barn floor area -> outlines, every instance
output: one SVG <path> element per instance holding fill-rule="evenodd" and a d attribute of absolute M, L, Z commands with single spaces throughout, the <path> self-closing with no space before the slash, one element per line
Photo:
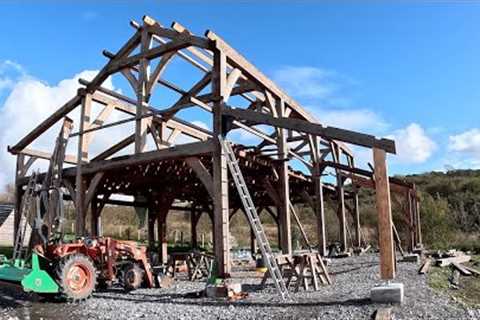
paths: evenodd
<path fill-rule="evenodd" d="M 378 256 L 372 255 L 332 260 L 329 269 L 334 279 L 334 285 L 322 288 L 319 292 L 303 291 L 292 294 L 296 301 L 284 304 L 281 303 L 272 284 L 263 290 L 259 290 L 260 276 L 254 272 L 242 271 L 234 272 L 233 277 L 245 284 L 243 289 L 250 294 L 245 300 L 230 302 L 205 298 L 197 298 L 194 294 L 204 288 L 204 282 L 177 281 L 170 289 L 141 289 L 127 294 L 116 290 L 95 293 L 94 297 L 80 304 L 74 304 L 43 302 L 24 294 L 19 295 L 5 286 L 0 286 L 0 319 L 56 319 L 60 318 L 79 319 L 116 319 L 148 319 L 152 318 L 167 319 L 333 319 L 370 319 L 375 310 L 385 306 L 369 303 L 369 289 L 378 282 Z M 446 295 L 433 290 L 427 286 L 426 277 L 417 273 L 418 265 L 401 261 L 398 265 L 398 276 L 396 280 L 405 284 L 405 303 L 401 306 L 393 306 L 394 319 L 480 319 L 480 310 L 470 308 L 454 301 Z"/>

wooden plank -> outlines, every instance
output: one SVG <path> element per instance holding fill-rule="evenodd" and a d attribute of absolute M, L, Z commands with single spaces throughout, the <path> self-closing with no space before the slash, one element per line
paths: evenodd
<path fill-rule="evenodd" d="M 50 160 L 52 156 L 52 154 L 48 152 L 41 151 L 27 148 L 24 148 L 24 149 L 20 151 L 15 153 L 15 154 L 22 155 L 26 155 L 35 158 Z M 77 157 L 74 155 L 65 155 L 65 159 L 64 162 L 67 163 L 72 164 L 76 164 L 77 162 Z"/>
<path fill-rule="evenodd" d="M 467 255 L 458 255 L 460 256 L 446 258 L 438 259 L 436 260 L 436 264 L 440 267 L 445 267 L 450 265 L 453 263 L 458 263 L 458 264 L 467 262 L 471 260 L 471 256 Z"/>
<path fill-rule="evenodd" d="M 472 274 L 476 276 L 480 276 L 480 271 L 474 268 L 466 266 L 462 266 L 467 270 L 470 271 Z"/>
<path fill-rule="evenodd" d="M 471 272 L 462 265 L 461 264 L 456 262 L 452 262 L 451 265 L 453 265 L 462 275 L 467 276 L 471 276 L 472 274 L 472 272 Z"/>
<path fill-rule="evenodd" d="M 378 139 L 374 136 L 353 131 L 332 127 L 327 127 L 303 120 L 283 117 L 275 118 L 270 115 L 253 111 L 236 108 L 224 108 L 224 114 L 232 117 L 238 120 L 245 120 L 252 124 L 265 124 L 286 129 L 290 129 L 299 132 L 303 132 L 322 137 L 327 139 L 331 139 L 366 147 L 382 149 L 390 153 L 395 154 L 395 143 L 393 140 L 382 138 L 383 139 Z"/>
<path fill-rule="evenodd" d="M 418 272 L 420 274 L 425 274 L 429 272 L 432 260 L 427 258 L 420 268 Z"/>
<path fill-rule="evenodd" d="M 380 272 L 382 280 L 389 280 L 395 278 L 395 255 L 393 241 L 393 239 L 391 205 L 386 160 L 386 155 L 385 151 L 374 147 L 373 151 L 373 155 L 375 170 L 376 194 L 376 203 L 378 218 L 378 233 L 380 253 Z"/>

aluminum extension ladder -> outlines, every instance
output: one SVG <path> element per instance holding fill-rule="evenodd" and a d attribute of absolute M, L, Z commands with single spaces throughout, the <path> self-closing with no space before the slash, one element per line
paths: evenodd
<path fill-rule="evenodd" d="M 31 216 L 32 205 L 35 201 L 35 190 L 37 182 L 37 174 L 34 172 L 31 176 L 28 182 L 22 201 L 19 215 L 20 219 L 16 234 L 13 252 L 13 260 L 24 259 L 27 251 L 29 246 L 25 247 L 25 238 L 27 231 L 27 227 L 29 223 Z"/>
<path fill-rule="evenodd" d="M 283 276 L 280 270 L 275 257 L 272 251 L 257 212 L 240 169 L 235 155 L 230 142 L 225 140 L 219 136 L 218 138 L 221 146 L 226 156 L 227 163 L 241 199 L 247 216 L 256 238 L 264 261 L 266 262 L 268 270 L 277 290 L 284 301 L 290 298 L 289 293 L 284 281 Z"/>

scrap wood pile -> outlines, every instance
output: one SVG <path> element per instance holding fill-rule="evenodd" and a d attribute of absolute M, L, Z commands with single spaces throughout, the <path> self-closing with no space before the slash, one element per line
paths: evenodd
<path fill-rule="evenodd" d="M 471 261 L 472 257 L 461 251 L 453 250 L 449 250 L 445 252 L 438 251 L 426 254 L 426 258 L 421 266 L 419 270 L 419 274 L 425 274 L 429 272 L 431 266 L 436 266 L 441 268 L 450 267 L 452 270 L 452 276 L 450 277 L 450 281 L 453 286 L 459 286 L 459 281 L 460 275 L 467 276 L 480 276 L 480 270 L 470 266 L 464 264 Z"/>

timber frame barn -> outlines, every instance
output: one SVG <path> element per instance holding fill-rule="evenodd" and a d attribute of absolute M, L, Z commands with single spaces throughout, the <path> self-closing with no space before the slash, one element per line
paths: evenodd
<path fill-rule="evenodd" d="M 410 232 L 408 244 L 410 250 L 421 246 L 420 218 L 415 186 L 398 179 L 387 177 L 386 153 L 395 154 L 395 141 L 338 128 L 323 126 L 282 90 L 214 32 L 208 30 L 204 36 L 196 36 L 177 22 L 166 28 L 149 16 L 144 16 L 141 24 L 132 21 L 133 35 L 116 53 L 102 52 L 109 60 L 92 81 L 80 80 L 82 86 L 76 95 L 8 150 L 17 157 L 16 196 L 17 210 L 33 162 L 39 159 L 49 159 L 53 156 L 44 150 L 35 150 L 30 145 L 40 136 L 75 110 L 80 118 L 75 123 L 77 131 L 69 134 L 77 140 L 78 154 L 65 154 L 64 162 L 72 166 L 63 169 L 62 180 L 67 198 L 73 200 L 76 213 L 76 236 L 101 235 L 101 211 L 105 204 L 112 203 L 147 209 L 149 245 L 153 248 L 157 232 L 159 241 L 158 249 L 162 263 L 166 261 L 166 216 L 176 201 L 190 204 L 193 245 L 197 244 L 195 227 L 201 214 L 206 212 L 213 221 L 214 252 L 220 277 L 230 273 L 229 220 L 234 213 L 243 209 L 228 171 L 225 155 L 218 137 L 230 138 L 229 132 L 242 131 L 259 138 L 261 142 L 250 147 L 234 143 L 234 149 L 256 207 L 268 210 L 278 223 L 279 247 L 284 254 L 292 254 L 292 220 L 300 225 L 293 204 L 305 204 L 313 207 L 317 222 L 317 249 L 325 256 L 327 241 L 325 234 L 324 198 L 329 197 L 337 202 L 342 249 L 347 251 L 347 210 L 351 213 L 356 248 L 361 246 L 360 215 L 357 192 L 359 187 L 375 188 L 382 279 L 395 278 L 394 230 L 391 215 L 391 191 L 407 199 L 404 219 Z M 184 89 L 164 78 L 165 71 L 173 59 L 184 60 L 203 75 L 190 89 Z M 107 149 L 92 156 L 90 149 L 102 130 L 129 122 L 134 126 L 134 132 L 118 141 L 113 141 Z M 355 145 L 372 149 L 374 162 L 371 171 L 355 167 L 354 156 L 347 144 Z M 209 130 L 182 119 L 177 115 L 188 108 L 198 108 L 209 114 L 211 125 Z M 136 95 L 130 97 L 102 86 L 107 78 L 115 74 L 125 76 Z M 150 104 L 152 94 L 159 88 L 167 89 L 177 96 L 175 103 L 163 109 Z M 323 183 L 322 174 L 329 166 L 336 174 L 336 183 Z M 128 117 L 119 121 L 106 123 L 113 113 L 120 113 Z M 111 199 L 114 194 L 133 196 L 133 202 Z M 94 103 L 102 108 L 95 120 L 91 118 Z M 291 161 L 301 164 L 306 170 L 292 170 Z M 344 187 L 349 182 L 353 187 L 347 192 Z M 149 148 L 148 139 L 154 140 L 153 148 Z M 132 146 L 134 151 L 125 154 L 126 148 Z M 19 216 L 17 211 L 14 225 L 18 226 Z M 87 213 L 91 224 L 86 227 Z"/>

